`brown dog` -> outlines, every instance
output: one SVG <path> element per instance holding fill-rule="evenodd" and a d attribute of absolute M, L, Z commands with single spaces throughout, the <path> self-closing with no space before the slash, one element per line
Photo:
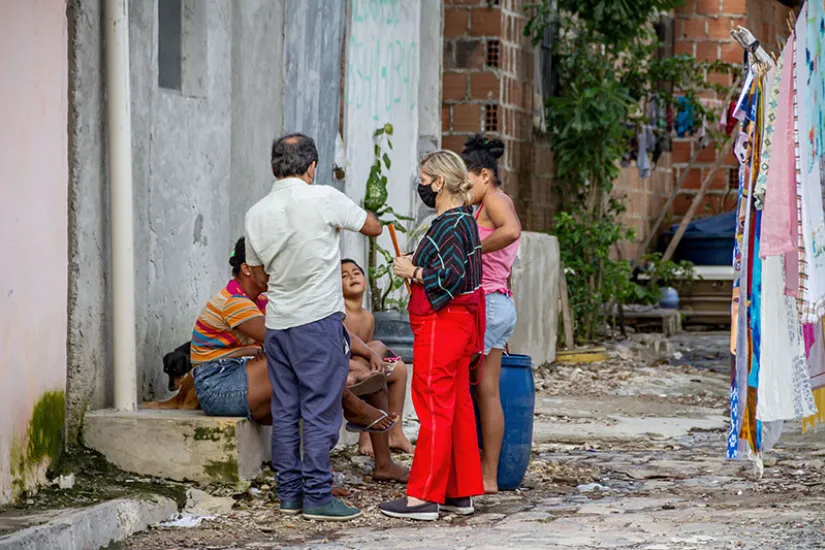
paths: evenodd
<path fill-rule="evenodd" d="M 142 408 L 164 410 L 199 410 L 199 403 L 194 388 L 194 380 L 191 373 L 192 367 L 190 359 L 190 352 L 191 342 L 187 342 L 164 356 L 164 371 L 169 378 L 169 391 L 178 390 L 177 394 L 168 400 L 162 401 L 145 402 Z"/>

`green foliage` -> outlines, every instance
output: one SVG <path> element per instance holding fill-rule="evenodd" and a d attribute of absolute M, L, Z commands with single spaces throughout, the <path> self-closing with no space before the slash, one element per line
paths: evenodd
<path fill-rule="evenodd" d="M 388 204 L 388 178 L 384 171 L 391 169 L 391 160 L 388 152 L 384 150 L 384 143 L 391 152 L 392 146 L 393 125 L 388 123 L 374 132 L 374 160 L 366 183 L 365 208 L 378 216 L 382 226 L 393 224 L 398 232 L 406 233 L 404 222 L 412 221 L 412 218 L 398 214 Z M 391 298 L 392 294 L 404 286 L 404 281 L 392 273 L 393 254 L 381 246 L 377 238 L 370 238 L 368 256 L 368 278 L 373 311 L 402 310 L 406 305 L 406 298 Z"/>
<path fill-rule="evenodd" d="M 629 291 L 624 297 L 623 302 L 628 303 L 651 304 L 658 304 L 663 296 L 662 288 L 673 287 L 680 293 L 687 289 L 698 278 L 693 263 L 686 260 L 675 262 L 671 260 L 665 261 L 659 252 L 645 255 L 643 259 L 645 281 L 640 284 L 633 284 L 629 286 Z"/>
<path fill-rule="evenodd" d="M 558 12 L 551 8 L 551 0 L 534 5 L 536 12 L 524 31 L 537 43 L 543 40 L 547 27 L 558 29 L 558 36 L 553 45 L 553 65 L 558 70 L 559 88 L 555 97 L 548 98 L 546 109 L 547 130 L 552 136 L 551 144 L 554 156 L 554 184 L 559 200 L 559 210 L 552 231 L 559 238 L 567 275 L 571 306 L 574 312 L 576 337 L 581 342 L 592 340 L 604 322 L 609 306 L 646 292 L 633 288 L 628 262 L 614 259 L 611 253 L 618 241 L 634 239 L 633 233 L 618 220 L 625 208 L 613 194 L 613 183 L 620 173 L 620 161 L 637 126 L 654 123 L 645 116 L 652 101 L 661 108 L 675 105 L 681 95 L 693 106 L 695 119 L 712 121 L 713 115 L 697 100 L 703 90 L 722 91 L 707 82 L 707 74 L 732 72 L 735 68 L 725 63 L 702 63 L 687 55 L 664 58 L 658 56 L 659 43 L 653 25 L 659 15 L 681 4 L 680 0 L 557 0 Z"/>

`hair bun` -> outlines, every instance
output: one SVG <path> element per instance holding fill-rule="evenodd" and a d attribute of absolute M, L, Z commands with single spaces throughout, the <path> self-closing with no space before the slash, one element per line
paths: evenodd
<path fill-rule="evenodd" d="M 498 139 L 486 140 L 485 148 L 493 157 L 497 159 L 502 157 L 504 153 L 504 144 L 502 140 Z"/>
<path fill-rule="evenodd" d="M 499 139 L 490 139 L 485 137 L 481 134 L 475 134 L 466 141 L 464 147 L 463 152 L 464 154 L 481 151 L 484 151 L 490 154 L 493 158 L 497 159 L 503 156 L 504 152 L 504 143 Z"/>

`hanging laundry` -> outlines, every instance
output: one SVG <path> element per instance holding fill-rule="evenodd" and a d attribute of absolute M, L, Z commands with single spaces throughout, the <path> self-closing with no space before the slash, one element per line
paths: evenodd
<path fill-rule="evenodd" d="M 647 145 L 649 137 L 647 130 L 643 127 L 639 130 L 638 139 L 638 146 L 637 167 L 640 178 L 645 179 L 650 176 L 651 168 L 650 159 L 649 161 L 648 154 Z"/>
<path fill-rule="evenodd" d="M 795 185 L 795 166 L 793 146 L 793 45 L 794 37 L 790 36 L 777 63 L 777 103 L 775 107 L 775 133 L 778 139 L 771 139 L 770 167 L 765 175 L 765 196 L 770 199 L 765 202 L 764 211 L 763 238 L 761 253 L 763 258 L 797 252 L 797 211 Z M 798 259 L 794 264 L 794 269 L 798 274 Z M 798 275 L 795 282 L 794 286 L 798 285 Z"/>
<path fill-rule="evenodd" d="M 695 128 L 694 111 L 694 105 L 685 97 L 679 97 L 678 100 L 676 120 L 676 130 L 678 137 L 683 137 L 694 132 Z"/>

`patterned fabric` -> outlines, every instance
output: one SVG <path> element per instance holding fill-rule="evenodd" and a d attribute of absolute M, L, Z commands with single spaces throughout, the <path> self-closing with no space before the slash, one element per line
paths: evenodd
<path fill-rule="evenodd" d="M 433 221 L 426 235 L 414 254 L 413 263 L 423 269 L 424 290 L 433 310 L 438 311 L 458 296 L 472 294 L 481 287 L 482 264 L 480 238 L 475 220 L 469 207 L 461 207 L 446 212 Z"/>
<path fill-rule="evenodd" d="M 256 346 L 260 344 L 238 331 L 237 327 L 251 319 L 264 316 L 265 302 L 256 303 L 246 296 L 238 283 L 233 279 L 220 291 L 209 300 L 201 312 L 193 329 L 191 349 L 191 361 L 193 366 L 217 360 L 232 354 L 240 348 Z"/>
<path fill-rule="evenodd" d="M 766 186 L 770 163 L 773 137 L 775 132 L 776 117 L 779 100 L 782 77 L 782 63 L 783 59 L 780 55 L 776 66 L 765 79 L 770 83 L 769 93 L 765 96 L 766 101 L 764 117 L 764 129 L 761 143 L 759 172 L 754 185 L 754 205 L 757 210 L 762 210 L 766 193 Z"/>

